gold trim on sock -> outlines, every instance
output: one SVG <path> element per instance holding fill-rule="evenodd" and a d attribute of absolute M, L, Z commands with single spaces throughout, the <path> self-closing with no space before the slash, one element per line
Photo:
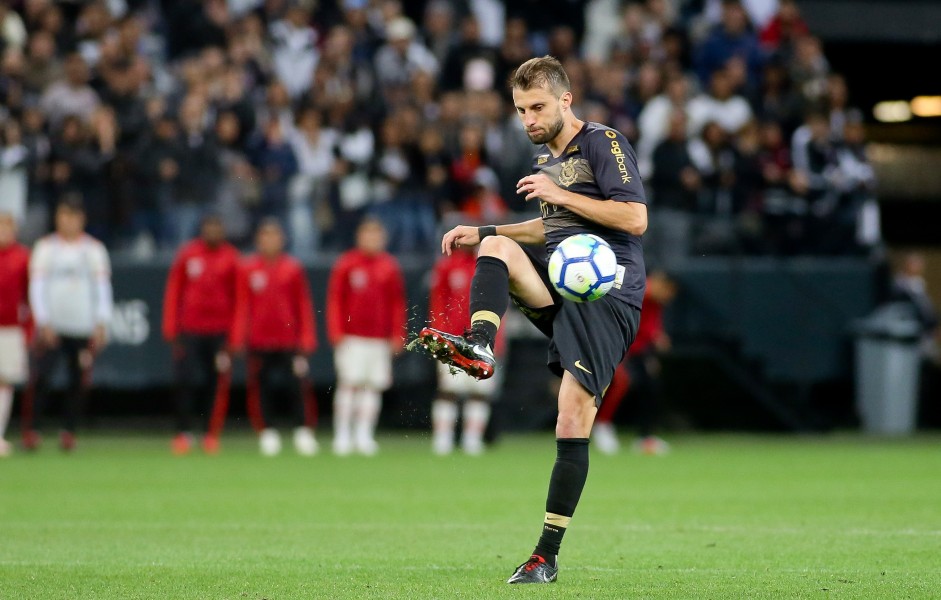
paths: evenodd
<path fill-rule="evenodd" d="M 474 312 L 471 318 L 471 323 L 479 321 L 485 321 L 491 323 L 498 328 L 500 327 L 501 320 L 499 315 L 491 311 L 482 310 Z"/>
<path fill-rule="evenodd" d="M 560 515 L 554 513 L 546 512 L 544 523 L 555 527 L 566 528 L 568 527 L 571 521 L 572 517 Z"/>

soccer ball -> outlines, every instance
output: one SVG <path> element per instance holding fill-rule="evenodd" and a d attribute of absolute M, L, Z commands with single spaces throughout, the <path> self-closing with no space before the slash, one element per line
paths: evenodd
<path fill-rule="evenodd" d="M 616 256 L 608 243 L 598 236 L 591 234 L 576 234 L 565 239 L 556 248 L 549 259 L 548 270 L 549 277 L 555 288 L 562 297 L 575 302 L 585 302 L 597 300 L 605 295 L 614 285 L 618 267 Z"/>

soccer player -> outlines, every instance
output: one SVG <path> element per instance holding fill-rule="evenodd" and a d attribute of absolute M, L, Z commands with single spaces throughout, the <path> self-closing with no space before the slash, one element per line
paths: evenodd
<path fill-rule="evenodd" d="M 361 222 L 356 231 L 356 246 L 339 257 L 332 271 L 328 285 L 327 318 L 329 339 L 335 350 L 334 356 L 338 382 L 334 400 L 334 430 L 333 451 L 340 456 L 355 451 L 368 456 L 379 451 L 374 435 L 381 407 L 381 395 L 392 383 L 392 357 L 401 353 L 404 341 L 406 310 L 403 275 L 396 259 L 385 251 L 387 240 L 386 232 L 380 221 L 370 217 Z"/>
<path fill-rule="evenodd" d="M 293 440 L 296 452 L 304 457 L 314 455 L 318 448 L 313 429 L 316 413 L 316 405 L 308 377 L 309 371 L 308 355 L 316 349 L 315 325 L 312 299 L 306 274 L 300 262 L 284 252 L 285 236 L 280 224 L 274 217 L 261 221 L 256 233 L 257 254 L 246 259 L 239 272 L 234 323 L 231 336 L 231 347 L 237 351 L 247 348 L 247 404 L 250 417 L 259 435 L 260 452 L 271 457 L 281 452 L 280 434 L 270 425 L 277 403 L 278 379 L 286 383 L 287 395 L 292 407 L 294 428 Z"/>
<path fill-rule="evenodd" d="M 37 241 L 31 257 L 29 295 L 31 308 L 37 330 L 39 356 L 37 360 L 35 406 L 24 405 L 24 446 L 30 450 L 38 448 L 40 440 L 37 423 L 48 398 L 51 377 L 60 358 L 67 359 L 68 386 L 64 407 L 64 422 L 60 437 L 60 448 L 66 452 L 75 448 L 75 430 L 90 379 L 94 356 L 102 350 L 107 340 L 107 325 L 111 319 L 113 300 L 109 255 L 103 244 L 85 232 L 85 211 L 79 198 L 69 197 L 57 205 L 55 216 L 55 232 Z"/>
<path fill-rule="evenodd" d="M 0 212 L 0 457 L 8 456 L 13 448 L 5 438 L 5 434 L 11 412 L 14 392 L 13 386 L 25 383 L 27 374 L 27 364 L 26 337 L 24 329 L 28 313 L 28 277 L 29 249 L 16 242 L 16 223 L 11 213 Z"/>
<path fill-rule="evenodd" d="M 440 455 L 450 454 L 453 450 L 456 425 L 459 407 L 458 402 L 463 399 L 463 427 L 461 439 L 462 450 L 468 455 L 480 455 L 483 451 L 483 435 L 490 417 L 490 401 L 496 389 L 497 377 L 478 380 L 463 372 L 439 362 L 437 370 L 438 392 L 432 404 L 433 452 Z M 470 325 L 468 307 L 472 278 L 475 270 L 476 254 L 472 248 L 459 248 L 437 262 L 432 274 L 429 309 L 429 324 L 433 327 L 446 331 L 466 330 Z"/>
<path fill-rule="evenodd" d="M 663 310 L 674 299 L 678 289 L 676 281 L 662 270 L 651 270 L 648 274 L 642 314 L 636 337 L 629 350 L 628 355 L 617 370 L 597 415 L 593 429 L 594 441 L 598 450 L 606 454 L 616 454 L 620 447 L 613 421 L 617 409 L 631 387 L 635 387 L 635 391 L 639 436 L 634 445 L 634 450 L 647 455 L 662 455 L 669 452 L 670 445 L 655 434 L 658 414 L 660 365 L 660 354 L 669 350 L 671 341 L 663 326 Z"/>
<path fill-rule="evenodd" d="M 589 460 L 589 437 L 598 404 L 637 331 L 645 283 L 641 238 L 647 226 L 646 203 L 633 149 L 622 134 L 603 125 L 579 120 L 573 113 L 569 79 L 558 60 L 549 56 L 523 62 L 511 78 L 512 95 L 519 117 L 531 141 L 540 146 L 533 162 L 533 173 L 519 180 L 516 191 L 528 200 L 539 199 L 542 217 L 515 224 L 478 227 L 458 226 L 443 235 L 442 250 L 449 255 L 455 247 L 480 245 L 470 300 L 471 330 L 460 336 L 425 327 L 418 336 L 423 345 L 440 360 L 480 378 L 491 377 L 494 366 L 492 346 L 509 298 L 549 339 L 549 370 L 562 377 L 558 397 L 557 456 L 550 479 L 542 532 L 531 558 L 518 567 L 507 583 L 548 583 L 557 579 L 557 557 L 562 539 L 573 515 L 587 477 Z M 619 266 L 615 286 L 605 297 L 585 304 L 561 300 L 546 274 L 549 255 L 564 238 L 577 233 L 593 233 L 605 239 L 616 253 Z"/>
<path fill-rule="evenodd" d="M 170 270 L 165 292 L 162 329 L 164 337 L 173 347 L 174 368 L 177 387 L 177 433 L 171 444 L 172 453 L 182 455 L 190 451 L 193 441 L 191 420 L 194 410 L 203 416 L 203 450 L 208 453 L 216 453 L 219 448 L 219 439 L 228 407 L 231 360 L 226 348 L 227 338 L 231 330 L 235 304 L 239 254 L 235 247 L 225 241 L 225 232 L 221 217 L 211 214 L 203 219 L 199 238 L 188 243 L 179 250 Z"/>

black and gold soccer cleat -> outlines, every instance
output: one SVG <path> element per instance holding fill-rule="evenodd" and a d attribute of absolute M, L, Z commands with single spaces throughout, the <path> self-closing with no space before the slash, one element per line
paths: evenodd
<path fill-rule="evenodd" d="M 419 333 L 418 342 L 438 360 L 447 365 L 452 366 L 463 371 L 479 380 L 487 379 L 494 374 L 495 361 L 492 351 L 488 344 L 484 341 L 477 339 L 473 332 L 467 332 L 462 336 L 451 334 L 435 329 L 425 327 Z"/>
<path fill-rule="evenodd" d="M 514 573 L 507 581 L 508 584 L 547 583 L 552 583 L 556 581 L 558 572 L 558 564 L 551 565 L 541 556 L 533 554 L 529 560 L 518 567 Z"/>

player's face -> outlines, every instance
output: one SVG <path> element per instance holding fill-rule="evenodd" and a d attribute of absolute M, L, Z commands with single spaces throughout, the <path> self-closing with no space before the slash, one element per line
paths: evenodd
<path fill-rule="evenodd" d="M 565 92 L 561 97 L 557 96 L 549 89 L 542 87 L 537 87 L 526 90 L 513 88 L 513 97 L 518 115 L 531 142 L 536 145 L 549 143 L 560 134 L 564 126 L 564 116 L 563 111 L 567 109 L 571 101 L 571 92 Z"/>
<path fill-rule="evenodd" d="M 85 217 L 83 212 L 74 210 L 70 208 L 61 208 L 57 210 L 55 218 L 56 230 L 59 234 L 65 237 L 75 237 L 83 232 L 85 224 Z"/>
<path fill-rule="evenodd" d="M 384 251 L 386 246 L 387 240 L 385 230 L 382 226 L 377 223 L 366 223 L 357 232 L 357 245 L 360 250 L 369 254 L 375 254 Z"/>
<path fill-rule="evenodd" d="M 256 243 L 258 251 L 261 255 L 269 257 L 276 256 L 282 252 L 284 247 L 284 235 L 280 228 L 275 226 L 265 226 L 257 233 Z"/>
<path fill-rule="evenodd" d="M 15 239 L 16 230 L 15 227 L 15 223 L 11 215 L 0 215 L 0 247 L 4 247 L 12 244 Z"/>
<path fill-rule="evenodd" d="M 207 220 L 202 227 L 202 237 L 205 242 L 209 244 L 218 244 L 222 242 L 224 238 L 224 229 L 221 222 L 217 220 Z"/>

